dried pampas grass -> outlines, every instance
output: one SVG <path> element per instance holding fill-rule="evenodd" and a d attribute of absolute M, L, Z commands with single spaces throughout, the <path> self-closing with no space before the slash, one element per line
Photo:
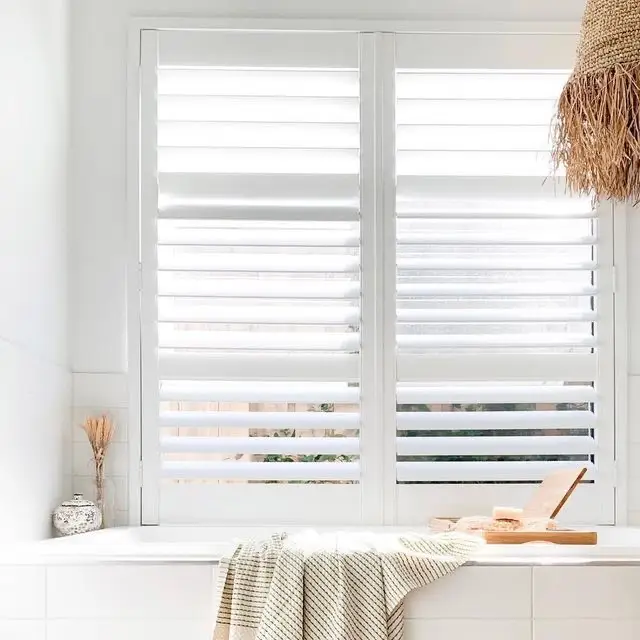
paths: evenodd
<path fill-rule="evenodd" d="M 556 168 L 565 166 L 567 183 L 572 191 L 583 194 L 595 194 L 597 198 L 631 199 L 635 201 L 640 200 L 640 64 L 620 65 L 575 77 L 567 83 L 560 97 L 554 128 L 554 161 Z"/>
<path fill-rule="evenodd" d="M 86 434 L 92 450 L 95 471 L 96 501 L 102 512 L 103 518 L 103 527 L 105 520 L 105 477 L 104 466 L 107 453 L 115 433 L 115 427 L 113 422 L 109 416 L 105 415 L 96 418 L 92 417 L 87 418 L 83 424 L 82 428 Z"/>
<path fill-rule="evenodd" d="M 587 0 L 577 52 L 575 68 L 560 96 L 554 126 L 554 159 L 556 167 L 566 166 L 567 185 L 571 190 L 583 194 L 592 194 L 597 199 L 625 199 L 640 200 L 640 2 L 636 0 Z"/>

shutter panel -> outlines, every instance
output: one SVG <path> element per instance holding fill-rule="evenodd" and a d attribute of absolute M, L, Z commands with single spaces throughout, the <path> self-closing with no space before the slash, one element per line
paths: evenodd
<path fill-rule="evenodd" d="M 568 75 L 563 71 L 549 71 L 517 53 L 512 67 L 495 65 L 491 52 L 510 45 L 510 39 L 486 36 L 485 51 L 476 58 L 458 41 L 479 36 L 450 36 L 443 53 L 425 36 L 398 36 L 396 83 L 396 145 L 397 381 L 396 400 L 397 452 L 396 475 L 398 484 L 532 483 L 556 468 L 582 464 L 589 468 L 588 481 L 594 483 L 611 450 L 602 432 L 608 418 L 599 383 L 602 336 L 612 297 L 599 246 L 601 223 L 588 198 L 572 198 L 566 195 L 562 178 L 552 179 L 548 133 L 555 98 Z M 469 503 L 450 493 L 449 508 Z M 532 55 L 547 56 L 538 46 Z M 461 51 L 450 59 L 452 48 Z"/>
<path fill-rule="evenodd" d="M 157 87 L 157 154 L 159 197 L 157 228 L 157 320 L 161 472 L 168 483 L 353 483 L 359 480 L 359 354 L 360 350 L 359 105 L 358 41 L 356 35 L 198 32 L 161 32 Z"/>

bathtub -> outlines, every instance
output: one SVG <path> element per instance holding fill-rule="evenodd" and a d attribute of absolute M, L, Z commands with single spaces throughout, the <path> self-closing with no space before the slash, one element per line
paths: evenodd
<path fill-rule="evenodd" d="M 45 541 L 39 544 L 38 553 L 50 561 L 69 559 L 90 561 L 187 562 L 216 563 L 221 557 L 230 552 L 238 541 L 248 538 L 262 537 L 281 530 L 292 532 L 304 529 L 300 527 L 198 527 L 161 526 L 157 527 L 126 527 L 110 529 L 72 537 Z M 599 544 L 592 546 L 568 546 L 543 543 L 533 543 L 522 545 L 484 545 L 473 557 L 470 564 L 539 564 L 640 563 L 640 528 L 612 527 L 598 527 Z M 390 527 L 344 527 L 344 531 L 417 532 L 427 533 L 427 529 Z M 318 530 L 333 530 L 322 527 Z"/>
<path fill-rule="evenodd" d="M 232 549 L 236 540 L 268 534 L 278 529 L 259 527 L 160 527 L 114 529 L 17 547 L 0 547 L 0 638 L 10 640 L 145 640 L 211 640 L 215 617 L 215 589 L 219 558 Z M 600 528 L 600 544 L 593 547 L 565 547 L 544 545 L 484 546 L 467 565 L 448 576 L 412 593 L 406 600 L 404 640 L 422 640 L 429 638 L 496 640 L 609 640 L 638 640 L 640 629 L 640 528 Z"/>

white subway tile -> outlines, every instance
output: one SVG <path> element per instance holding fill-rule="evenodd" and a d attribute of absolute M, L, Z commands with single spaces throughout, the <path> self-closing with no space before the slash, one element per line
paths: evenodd
<path fill-rule="evenodd" d="M 582 567 L 534 567 L 534 585 L 533 610 L 535 618 L 570 619 L 593 618 L 640 618 L 640 567 L 630 566 L 607 567 L 603 566 Z"/>
<path fill-rule="evenodd" d="M 113 407 L 127 407 L 128 401 L 127 374 L 123 373 L 91 373 L 75 372 L 73 376 L 73 406 L 82 407 L 104 406 Z"/>
<path fill-rule="evenodd" d="M 615 620 L 582 618 L 580 619 L 558 620 L 534 620 L 533 629 L 533 640 L 636 640 L 640 635 L 640 620 Z"/>
<path fill-rule="evenodd" d="M 127 442 L 128 438 L 128 409 L 119 407 L 112 407 L 105 405 L 98 405 L 89 407 L 79 406 L 73 408 L 73 417 L 72 434 L 74 442 L 82 442 L 86 441 L 86 436 L 81 426 L 88 417 L 100 416 L 107 413 L 112 419 L 115 426 L 114 442 Z"/>
<path fill-rule="evenodd" d="M 111 476 L 118 476 L 122 477 L 128 474 L 129 466 L 128 447 L 126 443 L 113 443 L 110 447 L 106 458 L 105 469 L 107 474 Z M 73 443 L 73 474 L 79 476 L 86 476 L 91 475 L 93 468 L 93 460 L 91 448 L 87 440 L 80 442 Z"/>
<path fill-rule="evenodd" d="M 405 623 L 405 629 L 404 640 L 464 640 L 468 639 L 479 640 L 531 640 L 531 625 L 529 620 L 501 620 L 457 619 L 407 619 Z"/>
<path fill-rule="evenodd" d="M 629 402 L 628 406 L 629 432 L 629 439 L 631 444 L 640 444 L 640 375 L 630 375 L 628 378 L 628 390 Z"/>
<path fill-rule="evenodd" d="M 0 620 L 0 637 L 4 640 L 46 640 L 46 627 L 44 621 L 22 620 Z"/>
<path fill-rule="evenodd" d="M 213 606 L 212 568 L 205 565 L 96 565 L 92 566 L 52 566 L 48 568 L 47 581 L 47 613 L 49 618 L 88 619 L 92 618 L 141 619 L 211 619 Z"/>
<path fill-rule="evenodd" d="M 531 614 L 531 569 L 527 567 L 463 567 L 454 573 L 410 594 L 406 602 L 406 617 L 430 619 L 439 618 L 449 618 L 514 619 L 529 618 Z"/>
<path fill-rule="evenodd" d="M 631 526 L 640 526 L 640 510 L 629 510 L 628 515 L 628 525 Z"/>
<path fill-rule="evenodd" d="M 45 614 L 45 568 L 38 566 L 8 566 L 2 565 L 0 569 L 0 620 L 26 620 L 43 618 Z M 0 638 L 8 637 L 0 634 Z"/>
<path fill-rule="evenodd" d="M 630 213 L 627 217 L 627 232 L 626 236 L 627 244 L 627 278 L 628 294 L 627 298 L 628 312 L 628 359 L 629 373 L 635 375 L 640 374 L 640 296 L 638 292 L 640 288 L 640 253 L 637 249 L 640 238 L 640 211 L 634 211 L 630 209 Z"/>
<path fill-rule="evenodd" d="M 127 478 L 123 477 L 114 477 L 108 476 L 106 484 L 106 490 L 114 493 L 113 499 L 116 511 L 126 511 L 128 508 L 128 485 Z M 95 499 L 94 477 L 84 476 L 73 476 L 73 493 L 83 493 L 89 499 Z"/>
<path fill-rule="evenodd" d="M 139 620 L 111 620 L 97 619 L 95 620 L 57 620 L 49 622 L 47 640 L 170 640 L 211 640 L 213 627 L 209 619 L 191 620 L 161 620 L 157 619 Z"/>

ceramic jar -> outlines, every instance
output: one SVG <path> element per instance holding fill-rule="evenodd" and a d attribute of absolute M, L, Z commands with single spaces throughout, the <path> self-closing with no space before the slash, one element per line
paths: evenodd
<path fill-rule="evenodd" d="M 66 536 L 94 531 L 100 528 L 102 523 L 102 517 L 100 509 L 92 502 L 84 499 L 82 494 L 76 493 L 72 500 L 63 502 L 54 512 L 53 517 L 53 525 L 57 532 L 62 536 Z"/>

